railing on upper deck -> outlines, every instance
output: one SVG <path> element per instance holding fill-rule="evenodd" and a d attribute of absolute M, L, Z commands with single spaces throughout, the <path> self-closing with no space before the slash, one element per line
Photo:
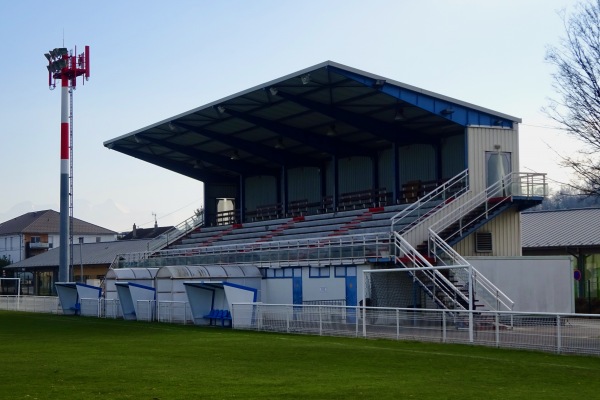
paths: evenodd
<path fill-rule="evenodd" d="M 438 209 L 446 204 L 451 200 L 459 196 L 467 191 L 469 186 L 468 181 L 468 168 L 436 188 L 419 199 L 407 207 L 391 218 L 391 231 L 394 232 L 396 226 L 400 225 L 404 220 L 411 219 L 411 221 L 403 226 L 399 233 L 404 233 L 421 222 L 427 217 L 432 214 L 434 210 Z"/>
<path fill-rule="evenodd" d="M 388 232 L 368 234 L 335 236 L 318 238 L 237 244 L 164 250 L 145 252 L 118 254 L 111 268 L 158 267 L 173 265 L 250 265 L 271 268 L 300 265 L 336 265 L 357 262 L 364 262 L 370 259 L 388 259 L 390 252 L 390 237 Z"/>

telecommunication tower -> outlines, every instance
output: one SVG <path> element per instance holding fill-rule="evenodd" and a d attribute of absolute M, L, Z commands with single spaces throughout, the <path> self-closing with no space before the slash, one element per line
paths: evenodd
<path fill-rule="evenodd" d="M 61 119 L 60 142 L 60 231 L 59 254 L 59 267 L 58 282 L 68 282 L 70 278 L 70 250 L 68 242 L 72 228 L 69 224 L 72 219 L 72 175 L 72 133 L 72 97 L 73 91 L 76 87 L 76 78 L 81 76 L 88 81 L 90 74 L 90 55 L 89 46 L 85 46 L 84 52 L 77 55 L 75 50 L 70 52 L 64 47 L 54 49 L 44 54 L 48 61 L 48 83 L 51 90 L 55 88 L 57 79 L 61 81 Z"/>

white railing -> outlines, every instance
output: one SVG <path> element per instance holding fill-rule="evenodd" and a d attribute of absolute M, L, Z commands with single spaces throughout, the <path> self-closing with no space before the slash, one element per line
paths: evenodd
<path fill-rule="evenodd" d="M 252 243 L 173 249 L 150 252 L 128 253 L 118 255 L 112 268 L 153 267 L 160 267 L 168 265 L 251 265 L 268 268 L 319 264 L 330 265 L 354 262 L 363 263 L 369 258 L 389 255 L 390 249 L 390 243 L 389 232 L 381 233 L 336 236 L 307 239 Z"/>
<path fill-rule="evenodd" d="M 479 301 L 483 301 L 487 307 L 493 310 L 512 310 L 514 306 L 514 302 L 509 297 L 490 281 L 434 232 L 430 229 L 430 245 L 432 249 L 432 254 L 436 254 L 438 262 L 446 266 L 454 266 L 465 267 L 462 269 L 452 269 L 453 278 L 457 281 L 456 286 L 471 287 L 471 281 L 474 285 L 473 290 L 473 297 Z"/>
<path fill-rule="evenodd" d="M 199 227 L 204 225 L 204 210 L 201 210 L 201 212 L 189 218 L 162 234 L 151 240 L 148 244 L 147 254 L 152 254 L 157 250 L 165 248 L 165 247 L 183 237 Z M 110 268 L 117 268 L 119 261 L 119 255 L 117 255 L 111 264 Z"/>
<path fill-rule="evenodd" d="M 233 329 L 329 336 L 345 336 L 377 339 L 378 338 L 444 343 L 459 343 L 504 348 L 537 350 L 562 354 L 582 354 L 600 356 L 600 315 L 511 312 L 428 309 L 325 306 L 250 303 L 232 304 Z"/>
<path fill-rule="evenodd" d="M 157 301 L 157 322 L 185 324 L 193 322 L 193 317 L 189 302 L 183 301 Z"/>
<path fill-rule="evenodd" d="M 152 251 L 163 248 L 193 231 L 204 224 L 204 210 L 201 210 L 200 212 L 180 223 L 171 229 L 158 236 L 151 241 L 149 245 L 149 251 Z"/>
<path fill-rule="evenodd" d="M 235 303 L 232 307 L 232 328 L 237 329 L 330 336 L 339 336 L 449 343 L 460 343 L 505 348 L 537 350 L 565 354 L 578 354 L 600 356 L 600 314 L 536 313 L 519 312 L 369 307 L 322 305 Z M 57 297 L 40 296 L 5 296 L 0 296 L 0 310 L 61 314 Z M 118 300 L 92 299 L 82 299 L 82 310 L 90 305 L 105 312 L 101 317 L 117 318 Z M 160 301 L 158 306 L 161 322 L 171 322 L 167 316 L 185 309 L 188 314 L 189 305 L 182 306 L 181 302 Z M 189 315 L 184 319 L 172 318 L 172 323 L 185 323 L 191 320 Z"/>
<path fill-rule="evenodd" d="M 0 310 L 17 311 L 32 312 L 45 313 L 62 314 L 62 310 L 59 306 L 59 301 L 58 297 L 52 296 L 26 296 L 10 295 L 8 296 L 0 296 Z"/>
<path fill-rule="evenodd" d="M 399 233 L 394 232 L 394 243 L 397 249 L 397 262 L 401 263 L 405 268 L 420 284 L 434 302 L 440 306 L 447 309 L 466 309 L 462 304 L 469 304 L 469 298 L 451 282 L 420 253 L 413 248 Z M 470 266 L 467 262 L 463 267 L 468 270 Z M 438 295 L 442 295 L 445 301 L 438 298 Z M 407 258 L 409 262 L 405 263 L 403 258 Z M 419 276 L 418 272 L 422 274 L 425 278 Z"/>
<path fill-rule="evenodd" d="M 469 179 L 468 168 L 416 201 L 391 218 L 391 230 L 395 231 L 397 225 L 402 227 L 397 231 L 404 233 L 425 219 L 438 209 L 444 207 L 451 200 L 456 198 L 466 192 L 469 188 L 468 179 Z"/>
<path fill-rule="evenodd" d="M 543 197 L 547 195 L 546 174 L 532 173 L 509 173 L 505 177 L 491 185 L 485 190 L 475 195 L 459 206 L 446 214 L 441 218 L 430 226 L 430 230 L 440 233 L 445 229 L 453 224 L 458 223 L 456 231 L 444 235 L 444 240 L 449 241 L 456 237 L 461 237 L 466 230 L 473 228 L 475 223 L 482 218 L 486 218 L 493 212 L 500 209 L 502 205 L 511 201 L 514 196 L 527 198 L 538 197 Z M 475 215 L 471 215 L 472 212 L 480 207 L 482 211 Z M 494 198 L 493 202 L 489 201 Z M 465 219 L 468 215 L 469 219 Z"/>

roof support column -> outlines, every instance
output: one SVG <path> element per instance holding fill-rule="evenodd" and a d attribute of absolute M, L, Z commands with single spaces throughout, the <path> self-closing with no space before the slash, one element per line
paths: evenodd
<path fill-rule="evenodd" d="M 440 140 L 434 145 L 435 157 L 435 167 L 436 181 L 440 182 L 443 178 L 443 174 L 442 145 L 442 140 Z"/>
<path fill-rule="evenodd" d="M 372 189 L 377 189 L 380 187 L 379 178 L 379 158 L 378 154 L 371 156 L 372 172 Z"/>
<path fill-rule="evenodd" d="M 320 192 L 321 202 L 327 195 L 327 183 L 326 181 L 327 169 L 325 164 L 322 164 L 319 168 L 319 178 Z"/>
<path fill-rule="evenodd" d="M 398 204 L 400 199 L 400 188 L 399 165 L 399 147 L 397 143 L 393 142 L 393 188 L 392 190 L 393 194 L 393 198 L 392 200 L 394 204 Z"/>
<path fill-rule="evenodd" d="M 282 211 L 284 216 L 288 215 L 288 206 L 289 200 L 288 195 L 289 197 L 288 190 L 288 170 L 286 166 L 282 165 L 281 169 L 280 184 L 281 184 L 279 192 L 280 196 L 280 201 L 282 204 Z"/>
<path fill-rule="evenodd" d="M 246 215 L 245 190 L 245 179 L 243 175 L 240 175 L 239 179 L 238 192 L 239 206 L 238 204 L 239 214 L 239 219 L 238 223 L 242 223 L 245 222 Z"/>
<path fill-rule="evenodd" d="M 339 164 L 337 155 L 334 154 L 332 158 L 333 178 L 333 184 L 332 203 L 332 207 L 334 212 L 336 212 L 338 207 L 339 191 Z"/>

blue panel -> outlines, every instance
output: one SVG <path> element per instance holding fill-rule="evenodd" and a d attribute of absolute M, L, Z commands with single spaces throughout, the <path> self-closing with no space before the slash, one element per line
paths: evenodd
<path fill-rule="evenodd" d="M 471 108 L 466 105 L 453 102 L 449 99 L 444 99 L 436 97 L 432 95 L 419 92 L 406 88 L 393 85 L 384 81 L 383 85 L 375 85 L 379 79 L 372 78 L 332 66 L 327 66 L 329 70 L 340 75 L 373 88 L 381 92 L 427 111 L 435 115 L 454 122 L 463 126 L 473 125 L 492 126 L 508 128 L 513 128 L 513 121 L 493 114 Z M 451 113 L 444 114 L 441 110 L 452 109 Z"/>
<path fill-rule="evenodd" d="M 294 277 L 293 279 L 292 277 L 293 287 L 293 304 L 302 304 L 303 299 L 302 294 L 302 278 L 300 277 Z"/>
<path fill-rule="evenodd" d="M 356 276 L 346 276 L 345 281 L 346 291 L 345 298 L 346 302 L 346 306 L 357 306 L 357 280 Z M 347 323 L 356 323 L 356 309 L 347 309 L 347 313 L 346 317 Z"/>
<path fill-rule="evenodd" d="M 357 276 L 346 276 L 345 280 L 346 290 L 346 306 L 357 306 Z"/>

